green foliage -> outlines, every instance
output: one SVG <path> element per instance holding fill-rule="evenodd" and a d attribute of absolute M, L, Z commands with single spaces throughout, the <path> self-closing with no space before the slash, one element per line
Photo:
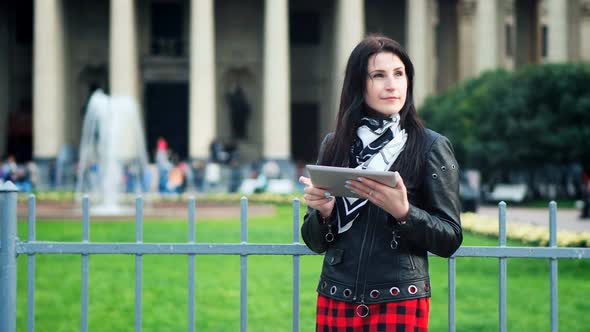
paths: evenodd
<path fill-rule="evenodd" d="M 556 164 L 575 163 L 587 164 L 590 160 L 590 92 L 590 64 L 553 64 L 540 66 L 529 66 L 512 73 L 502 70 L 487 72 L 477 78 L 467 81 L 440 95 L 428 98 L 419 112 L 426 122 L 427 126 L 447 136 L 453 142 L 459 162 L 465 167 L 479 168 L 483 174 L 490 174 L 503 169 L 529 169 L 548 163 Z"/>

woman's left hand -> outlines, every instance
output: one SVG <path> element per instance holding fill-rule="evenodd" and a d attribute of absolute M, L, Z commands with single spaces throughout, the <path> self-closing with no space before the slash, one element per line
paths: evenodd
<path fill-rule="evenodd" d="M 347 185 L 348 188 L 356 193 L 360 196 L 367 199 L 374 204 L 380 207 L 391 215 L 398 221 L 406 220 L 409 210 L 409 202 L 407 196 L 407 191 L 402 178 L 397 171 L 396 174 L 396 186 L 393 188 L 370 179 L 362 177 L 357 179 L 351 179 Z"/>

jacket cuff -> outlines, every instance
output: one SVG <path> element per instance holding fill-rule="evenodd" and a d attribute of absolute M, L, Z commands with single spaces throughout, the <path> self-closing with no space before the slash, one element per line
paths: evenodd
<path fill-rule="evenodd" d="M 328 232 L 329 225 L 333 224 L 334 216 L 334 212 L 327 218 L 327 222 L 323 224 L 323 219 L 320 214 L 319 210 L 314 210 L 310 215 L 311 220 L 309 224 L 312 228 L 312 232 L 317 233 L 323 234 L 327 234 Z"/>
<path fill-rule="evenodd" d="M 336 207 L 334 206 L 331 213 L 327 218 L 323 218 L 318 210 L 315 210 L 315 213 L 319 223 L 323 225 L 334 224 L 336 220 L 337 216 L 336 215 Z"/>
<path fill-rule="evenodd" d="M 400 230 L 409 230 L 414 226 L 415 226 L 418 221 L 420 223 L 422 210 L 411 204 L 409 204 L 409 208 L 405 223 L 401 223 L 400 221 L 394 219 Z"/>
<path fill-rule="evenodd" d="M 408 211 L 408 215 L 407 215 L 405 220 L 400 220 L 395 218 L 395 217 L 388 213 L 387 216 L 388 219 L 392 224 L 397 225 L 404 225 L 410 222 L 411 214 L 412 214 L 412 210 L 416 208 L 410 202 L 410 205 Z"/>

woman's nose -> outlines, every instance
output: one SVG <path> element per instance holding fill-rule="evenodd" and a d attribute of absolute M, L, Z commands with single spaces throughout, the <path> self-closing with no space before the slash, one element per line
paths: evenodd
<path fill-rule="evenodd" d="M 385 86 L 385 87 L 388 91 L 393 90 L 394 90 L 395 86 L 395 81 L 393 77 L 389 77 L 386 79 Z"/>

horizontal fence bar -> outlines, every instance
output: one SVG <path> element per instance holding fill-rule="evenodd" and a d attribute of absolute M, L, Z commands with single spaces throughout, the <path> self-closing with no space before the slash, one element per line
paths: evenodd
<path fill-rule="evenodd" d="M 17 254 L 157 254 L 195 254 L 202 255 L 206 254 L 217 255 L 316 255 L 303 244 L 266 244 L 238 243 L 234 244 L 228 243 L 223 244 L 209 243 L 107 243 L 95 242 L 91 243 L 71 242 L 17 242 L 16 248 Z M 529 258 L 585 259 L 590 258 L 590 248 L 578 248 L 558 247 L 554 248 L 544 247 L 506 247 L 502 248 L 485 246 L 466 246 L 459 249 L 452 257 Z"/>
<path fill-rule="evenodd" d="M 539 247 L 501 247 L 479 246 L 466 246 L 461 248 L 452 256 L 457 257 L 485 257 L 498 258 L 502 257 L 513 258 L 546 258 L 585 259 L 590 258 L 590 248 L 575 248 L 561 247 L 557 248 Z"/>

